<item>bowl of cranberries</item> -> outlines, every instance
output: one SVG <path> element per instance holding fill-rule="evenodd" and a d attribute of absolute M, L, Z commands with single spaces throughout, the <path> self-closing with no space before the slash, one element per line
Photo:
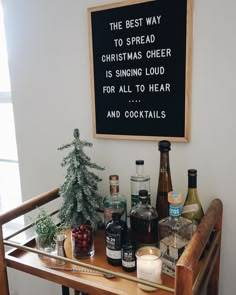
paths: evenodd
<path fill-rule="evenodd" d="M 80 226 L 73 228 L 72 228 L 71 232 L 72 244 L 72 248 L 73 256 L 76 258 L 88 258 L 93 256 L 95 252 L 94 247 L 94 229 L 89 225 L 80 225 Z"/>

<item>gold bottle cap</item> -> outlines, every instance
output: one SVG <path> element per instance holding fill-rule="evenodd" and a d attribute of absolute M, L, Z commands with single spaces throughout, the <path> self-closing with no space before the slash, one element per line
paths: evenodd
<path fill-rule="evenodd" d="M 172 191 L 168 193 L 168 201 L 171 205 L 172 204 L 176 205 L 181 204 L 183 199 L 182 194 L 181 192 Z"/>

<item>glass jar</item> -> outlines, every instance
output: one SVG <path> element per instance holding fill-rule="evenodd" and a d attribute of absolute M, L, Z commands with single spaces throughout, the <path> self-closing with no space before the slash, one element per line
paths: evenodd
<path fill-rule="evenodd" d="M 94 256 L 95 252 L 94 243 L 94 234 L 95 232 L 93 227 L 89 225 L 79 225 L 81 226 L 72 229 L 71 231 L 72 251 L 74 257 L 77 258 L 88 258 Z"/>
<path fill-rule="evenodd" d="M 54 233 L 52 234 L 47 234 L 49 233 L 43 234 L 44 233 L 39 234 L 35 233 L 36 248 L 41 251 L 48 252 L 46 253 L 51 253 L 55 251 L 55 248 L 56 244 L 54 240 Z M 39 257 L 44 258 L 44 257 L 47 258 L 47 257 L 40 254 L 39 253 Z"/>
<path fill-rule="evenodd" d="M 136 252 L 137 264 L 137 278 L 153 282 L 158 284 L 162 284 L 161 274 L 162 270 L 162 266 L 161 253 L 159 249 L 155 247 L 150 246 L 146 246 L 141 248 Z M 138 286 L 143 290 L 148 291 L 152 291 L 156 290 L 156 288 L 142 284 L 139 283 Z"/>

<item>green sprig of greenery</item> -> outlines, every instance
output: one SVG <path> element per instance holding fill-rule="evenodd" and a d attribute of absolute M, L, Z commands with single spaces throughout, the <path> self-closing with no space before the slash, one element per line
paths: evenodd
<path fill-rule="evenodd" d="M 40 211 L 37 216 L 34 222 L 33 221 L 34 226 L 34 230 L 41 242 L 41 245 L 44 246 L 51 245 L 55 244 L 54 237 L 56 234 L 64 231 L 69 227 L 65 224 L 56 224 L 53 219 L 52 215 L 48 214 L 46 210 L 43 208 L 39 208 Z"/>

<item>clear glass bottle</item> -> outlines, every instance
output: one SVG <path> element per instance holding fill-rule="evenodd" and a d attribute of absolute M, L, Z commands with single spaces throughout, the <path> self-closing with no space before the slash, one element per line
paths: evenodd
<path fill-rule="evenodd" d="M 197 227 L 199 224 L 201 220 L 204 215 L 204 213 L 200 200 L 198 196 L 197 183 L 197 170 L 195 169 L 189 169 L 188 172 L 188 190 L 186 198 L 184 204 L 182 215 L 184 217 L 191 220 L 193 223 L 193 231 L 196 231 Z"/>
<path fill-rule="evenodd" d="M 127 202 L 125 196 L 121 195 L 119 191 L 119 176 L 117 175 L 111 175 L 109 176 L 110 188 L 110 195 L 106 196 L 103 201 L 104 213 L 104 222 L 105 226 L 111 219 L 112 221 L 112 214 L 113 212 L 117 212 L 120 214 L 121 218 L 124 222 L 127 222 Z"/>
<path fill-rule="evenodd" d="M 136 206 L 131 209 L 130 214 L 130 222 L 132 238 L 136 245 L 136 249 L 148 245 L 157 246 L 158 242 L 158 214 L 155 208 L 148 204 L 148 190 L 139 190 L 139 198 L 140 202 Z"/>
<path fill-rule="evenodd" d="M 168 192 L 168 200 L 170 204 L 169 209 L 169 216 L 159 221 L 159 229 L 160 245 L 160 249 L 162 253 L 163 268 L 163 272 L 164 272 L 174 277 L 175 275 L 175 266 L 178 259 L 181 255 L 192 236 L 193 231 L 192 222 L 188 219 L 181 217 L 182 199 L 182 194 L 177 192 Z"/>
<path fill-rule="evenodd" d="M 136 163 L 136 174 L 130 177 L 132 178 L 130 179 L 131 185 L 131 208 L 138 204 L 139 200 L 139 191 L 143 189 L 147 190 L 148 192 L 148 202 L 150 205 L 150 176 L 146 175 L 144 175 L 144 160 L 136 160 L 135 165 Z"/>
<path fill-rule="evenodd" d="M 117 266 L 122 264 L 122 247 L 126 242 L 127 224 L 123 221 L 120 218 L 120 214 L 117 212 L 113 212 L 112 215 L 112 220 L 108 222 L 105 228 L 105 233 L 106 251 L 106 255 L 108 263 L 112 265 Z"/>
<path fill-rule="evenodd" d="M 168 193 L 173 190 L 172 189 L 172 183 L 170 169 L 169 156 L 169 152 L 171 148 L 171 144 L 168 140 L 164 140 L 159 142 L 160 160 L 159 180 L 158 185 L 156 203 L 156 209 L 158 213 L 159 219 L 160 220 L 168 216 L 169 212 Z"/>

